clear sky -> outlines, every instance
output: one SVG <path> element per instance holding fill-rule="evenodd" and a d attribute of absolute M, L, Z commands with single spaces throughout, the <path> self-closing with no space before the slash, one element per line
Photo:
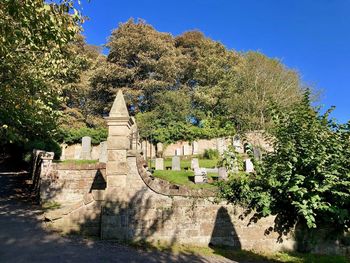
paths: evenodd
<path fill-rule="evenodd" d="M 269 56 L 281 59 L 288 67 L 298 70 L 305 82 L 323 91 L 319 104 L 327 108 L 333 105 L 337 107 L 332 116 L 343 122 L 347 122 L 350 118 L 350 0 L 170 0 L 91 0 L 90 3 L 83 1 L 82 5 L 84 14 L 91 19 L 84 24 L 84 34 L 90 44 L 101 45 L 105 44 L 112 30 L 117 28 L 119 22 L 126 22 L 130 17 L 143 19 L 160 31 L 177 35 L 192 29 L 197 29 L 201 31 L 207 36 L 222 43 L 228 48 L 240 51 L 257 50 Z"/>

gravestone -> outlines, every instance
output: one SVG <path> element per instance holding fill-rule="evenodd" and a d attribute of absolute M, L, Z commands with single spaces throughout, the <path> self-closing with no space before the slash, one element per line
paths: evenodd
<path fill-rule="evenodd" d="M 228 173 L 226 167 L 219 167 L 218 170 L 218 175 L 220 180 L 227 180 L 228 176 Z"/>
<path fill-rule="evenodd" d="M 191 169 L 194 170 L 199 168 L 199 163 L 198 158 L 193 158 L 191 161 Z"/>
<path fill-rule="evenodd" d="M 90 160 L 91 158 L 91 137 L 87 136 L 86 136 L 82 138 L 82 147 L 81 152 L 80 159 L 86 160 Z"/>
<path fill-rule="evenodd" d="M 206 168 L 196 168 L 194 171 L 194 180 L 195 184 L 206 183 L 208 182 L 206 181 L 208 181 Z"/>
<path fill-rule="evenodd" d="M 172 170 L 175 171 L 179 171 L 181 170 L 180 161 L 180 157 L 178 156 L 173 156 L 172 159 Z"/>
<path fill-rule="evenodd" d="M 253 149 L 254 159 L 258 160 L 262 160 L 261 159 L 262 155 L 261 157 L 261 152 L 260 148 L 256 147 L 253 147 Z"/>
<path fill-rule="evenodd" d="M 190 146 L 186 143 L 187 144 L 183 145 L 183 155 L 187 156 L 185 155 L 191 155 L 191 150 Z"/>
<path fill-rule="evenodd" d="M 175 151 L 175 155 L 178 156 L 182 155 L 181 154 L 181 148 L 177 148 Z"/>
<path fill-rule="evenodd" d="M 199 154 L 199 149 L 197 140 L 196 142 L 195 140 L 192 144 L 192 154 L 195 155 Z"/>
<path fill-rule="evenodd" d="M 155 163 L 155 170 L 164 170 L 164 159 L 162 158 L 156 158 Z"/>
<path fill-rule="evenodd" d="M 245 171 L 248 173 L 254 172 L 254 166 L 251 160 L 250 159 L 246 159 L 245 162 Z"/>
<path fill-rule="evenodd" d="M 107 141 L 104 141 L 100 143 L 100 149 L 99 158 L 99 162 L 104 163 L 108 162 L 107 161 Z"/>

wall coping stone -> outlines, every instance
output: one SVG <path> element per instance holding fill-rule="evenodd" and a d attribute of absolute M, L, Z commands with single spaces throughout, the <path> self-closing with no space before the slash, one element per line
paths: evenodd
<path fill-rule="evenodd" d="M 192 189 L 182 185 L 177 185 L 153 176 L 150 172 L 146 170 L 147 165 L 142 155 L 138 154 L 136 158 L 137 169 L 140 176 L 143 181 L 149 189 L 156 193 L 167 196 L 176 196 L 206 198 L 211 197 L 215 197 L 217 193 L 214 191 L 207 189 Z"/>
<path fill-rule="evenodd" d="M 104 163 L 86 164 L 67 163 L 54 163 L 53 166 L 54 169 L 59 170 L 101 170 L 106 169 L 106 164 Z"/>

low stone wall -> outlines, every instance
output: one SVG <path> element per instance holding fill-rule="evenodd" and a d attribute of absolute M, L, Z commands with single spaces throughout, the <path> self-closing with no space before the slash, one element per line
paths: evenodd
<path fill-rule="evenodd" d="M 85 194 L 90 192 L 93 190 L 105 189 L 106 187 L 105 173 L 106 165 L 102 163 L 92 164 L 75 164 L 65 163 L 61 164 L 53 162 L 50 173 L 41 177 L 40 194 L 41 199 L 43 202 L 52 201 L 64 204 L 65 203 L 70 203 L 82 200 Z"/>
<path fill-rule="evenodd" d="M 171 244 L 176 243 L 200 246 L 217 245 L 223 245 L 243 249 L 252 249 L 266 251 L 293 250 L 295 243 L 291 235 L 284 237 L 282 243 L 276 242 L 279 234 L 273 231 L 266 236 L 266 230 L 274 224 L 274 217 L 263 218 L 256 223 L 250 221 L 250 215 L 242 217 L 244 211 L 239 207 L 220 202 L 216 203 L 212 192 L 202 191 L 200 196 L 198 190 L 192 191 L 188 189 L 172 189 L 170 185 L 155 179 L 145 170 L 142 159 L 129 153 L 127 158 L 129 171 L 127 175 L 126 187 L 111 199 L 105 201 L 103 205 L 101 227 L 101 238 L 108 239 L 156 242 Z"/>

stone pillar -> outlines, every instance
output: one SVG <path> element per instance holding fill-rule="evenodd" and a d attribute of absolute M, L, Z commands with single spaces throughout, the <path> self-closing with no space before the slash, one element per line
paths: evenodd
<path fill-rule="evenodd" d="M 117 198 L 121 202 L 122 193 L 126 186 L 126 178 L 128 170 L 127 159 L 127 152 L 130 148 L 130 139 L 129 139 L 132 122 L 127 109 L 122 92 L 119 90 L 109 114 L 109 117 L 106 118 L 108 127 L 107 150 L 106 179 L 107 179 L 106 198 L 107 201 L 112 201 Z"/>

